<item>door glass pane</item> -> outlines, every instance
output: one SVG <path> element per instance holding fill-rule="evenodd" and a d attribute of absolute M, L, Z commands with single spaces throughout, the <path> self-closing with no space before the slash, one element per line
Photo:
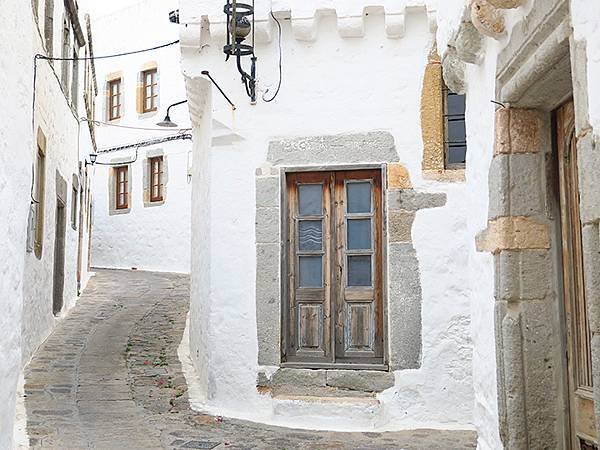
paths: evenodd
<path fill-rule="evenodd" d="M 299 199 L 299 214 L 304 216 L 309 215 L 321 215 L 323 210 L 322 205 L 322 185 L 311 185 L 298 185 Z"/>
<path fill-rule="evenodd" d="M 367 182 L 353 182 L 351 183 L 347 183 L 347 213 L 371 213 L 371 183 Z"/>
<path fill-rule="evenodd" d="M 348 286 L 371 286 L 372 284 L 371 280 L 372 276 L 371 263 L 371 256 L 348 256 Z"/>
<path fill-rule="evenodd" d="M 322 256 L 299 256 L 299 287 L 310 288 L 318 288 L 322 287 Z"/>
<path fill-rule="evenodd" d="M 323 237 L 322 222 L 321 220 L 307 220 L 299 222 L 299 251 L 318 251 L 322 250 L 322 241 Z"/>
<path fill-rule="evenodd" d="M 371 241 L 372 237 L 371 232 L 371 219 L 349 219 L 347 222 L 347 230 L 348 250 L 371 250 Z"/>

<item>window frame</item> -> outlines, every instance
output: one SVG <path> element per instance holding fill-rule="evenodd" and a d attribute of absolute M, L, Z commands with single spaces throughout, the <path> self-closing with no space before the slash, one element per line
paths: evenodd
<path fill-rule="evenodd" d="M 122 78 L 118 77 L 108 81 L 108 120 L 113 121 L 122 118 Z M 117 86 L 117 92 L 113 95 L 113 86 Z M 113 116 L 113 111 L 116 107 L 117 114 Z M 115 103 L 115 97 L 119 101 Z"/>
<path fill-rule="evenodd" d="M 77 224 L 78 209 L 79 199 L 79 187 L 78 178 L 74 174 L 73 179 L 71 197 L 71 215 L 70 219 L 71 223 L 71 227 L 74 231 L 78 229 Z"/>
<path fill-rule="evenodd" d="M 149 159 L 149 178 L 150 200 L 151 203 L 157 202 L 161 202 L 164 200 L 163 191 L 163 175 L 164 159 L 162 155 L 151 157 Z M 155 174 L 154 167 L 154 163 L 158 161 L 158 166 L 159 170 Z M 156 185 L 157 189 L 157 195 L 154 195 L 154 188 Z"/>
<path fill-rule="evenodd" d="M 461 170 L 466 168 L 466 152 L 468 151 L 466 131 L 466 111 L 462 114 L 450 114 L 448 111 L 448 96 L 455 96 L 462 97 L 465 102 L 465 110 L 466 108 L 466 94 L 457 94 L 451 91 L 445 83 L 442 84 L 443 116 L 444 144 L 444 164 L 446 170 Z M 450 141 L 448 135 L 450 122 L 463 122 L 465 127 L 465 133 L 464 140 L 460 141 Z M 454 145 L 465 146 L 465 161 L 460 163 L 449 163 L 450 153 L 450 148 Z"/>
<path fill-rule="evenodd" d="M 44 230 L 45 198 L 46 146 L 46 142 L 45 137 L 39 129 L 38 132 L 38 141 L 36 151 L 33 192 L 35 196 L 32 200 L 34 201 L 35 207 L 34 238 L 34 253 L 39 260 L 42 256 L 43 250 Z"/>
<path fill-rule="evenodd" d="M 45 0 L 44 11 L 44 44 L 45 42 L 47 56 L 51 58 L 54 56 L 54 0 Z M 52 60 L 48 61 L 52 64 L 53 62 Z"/>
<path fill-rule="evenodd" d="M 154 112 L 158 110 L 158 72 L 157 68 L 150 68 L 142 71 L 142 92 L 141 96 L 142 104 L 142 113 Z M 147 103 L 150 99 L 150 108 L 147 108 Z M 147 83 L 148 79 L 147 79 L 150 74 L 150 84 Z M 150 90 L 150 96 L 147 95 L 148 87 Z"/>
<path fill-rule="evenodd" d="M 63 86 L 65 96 L 68 98 L 70 90 L 70 82 L 71 62 L 69 59 L 71 56 L 71 24 L 66 11 L 63 18 L 62 39 L 62 53 L 61 55 L 63 59 L 61 69 L 61 82 Z"/>
<path fill-rule="evenodd" d="M 127 165 L 115 167 L 115 210 L 124 210 L 129 209 L 129 179 L 128 181 L 129 168 Z M 120 199 L 121 195 L 123 195 L 124 200 L 121 204 Z M 121 182 L 120 177 L 121 173 L 124 173 L 123 179 Z M 124 186 L 124 190 L 121 192 L 121 186 Z"/>

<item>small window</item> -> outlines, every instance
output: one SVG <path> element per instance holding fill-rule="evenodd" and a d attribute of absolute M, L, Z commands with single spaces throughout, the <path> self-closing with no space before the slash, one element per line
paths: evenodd
<path fill-rule="evenodd" d="M 149 162 L 150 170 L 150 182 L 151 193 L 150 198 L 152 202 L 163 201 L 163 195 L 162 177 L 163 165 L 163 157 L 161 156 L 150 158 Z"/>
<path fill-rule="evenodd" d="M 67 59 L 71 57 L 71 35 L 70 24 L 66 17 L 65 17 L 63 21 L 63 38 L 62 59 L 63 57 L 62 65 L 61 80 L 65 94 L 68 95 L 69 91 L 69 83 L 70 61 Z"/>
<path fill-rule="evenodd" d="M 77 217 L 78 211 L 79 189 L 79 181 L 77 176 L 73 175 L 72 193 L 71 204 L 71 226 L 73 230 L 77 230 Z"/>
<path fill-rule="evenodd" d="M 45 0 L 44 16 L 45 20 L 44 27 L 44 38 L 48 57 L 53 57 L 54 25 L 54 0 Z"/>
<path fill-rule="evenodd" d="M 464 169 L 466 161 L 467 144 L 466 137 L 465 114 L 466 96 L 457 94 L 453 92 L 445 86 L 443 95 L 444 101 L 444 136 L 445 158 L 446 169 Z"/>
<path fill-rule="evenodd" d="M 109 81 L 108 86 L 108 117 L 110 121 L 115 120 L 121 118 L 122 99 L 122 95 L 121 91 L 122 87 L 122 82 L 120 78 L 113 80 Z"/>
<path fill-rule="evenodd" d="M 163 200 L 162 182 L 163 156 L 157 156 L 149 159 L 150 173 L 150 202 L 159 202 Z"/>
<path fill-rule="evenodd" d="M 129 205 L 128 180 L 128 166 L 124 166 L 115 168 L 116 194 L 116 210 L 124 209 L 128 209 Z"/>
<path fill-rule="evenodd" d="M 158 87 L 157 80 L 157 69 L 153 69 L 142 72 L 143 89 L 142 96 L 143 101 L 142 110 L 143 113 L 155 111 L 157 110 Z"/>
<path fill-rule="evenodd" d="M 34 175 L 34 187 L 33 191 L 35 196 L 33 199 L 35 206 L 35 221 L 34 244 L 34 250 L 37 257 L 41 258 L 42 252 L 44 229 L 45 190 L 45 151 L 44 144 L 40 145 L 40 141 L 45 142 L 45 138 L 40 138 L 42 133 L 38 131 L 38 145 L 36 155 L 36 159 Z"/>
<path fill-rule="evenodd" d="M 74 48 L 73 53 L 72 77 L 71 88 L 71 100 L 73 108 L 78 112 L 79 102 L 79 64 L 78 57 L 79 59 L 79 54 L 76 48 Z"/>
<path fill-rule="evenodd" d="M 39 0 L 32 0 L 32 7 L 34 15 L 35 20 L 38 21 L 39 17 Z"/>

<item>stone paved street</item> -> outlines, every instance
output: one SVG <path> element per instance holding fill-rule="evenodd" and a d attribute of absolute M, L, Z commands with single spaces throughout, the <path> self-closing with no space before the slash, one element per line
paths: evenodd
<path fill-rule="evenodd" d="M 176 352 L 184 330 L 188 301 L 188 277 L 180 275 L 122 271 L 98 271 L 78 304 L 38 351 L 25 371 L 25 404 L 27 412 L 27 428 L 32 448 L 80 449 L 159 449 L 163 448 L 210 449 L 447 449 L 475 449 L 475 433 L 424 430 L 388 433 L 340 433 L 303 431 L 260 425 L 243 421 L 216 418 L 195 412 L 189 409 L 186 384 Z"/>

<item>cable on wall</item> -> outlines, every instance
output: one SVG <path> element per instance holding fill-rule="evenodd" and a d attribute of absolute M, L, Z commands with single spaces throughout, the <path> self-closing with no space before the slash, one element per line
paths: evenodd
<path fill-rule="evenodd" d="M 187 133 L 183 134 L 181 133 L 175 135 L 159 138 L 147 140 L 132 144 L 128 144 L 120 146 L 103 149 L 99 150 L 99 154 L 111 153 L 114 152 L 127 149 L 145 147 L 159 144 L 172 141 L 181 140 L 191 140 L 193 139 L 191 134 Z"/>
<path fill-rule="evenodd" d="M 269 91 L 269 88 L 265 91 L 262 97 L 263 101 L 267 103 L 272 101 L 276 98 L 279 93 L 281 87 L 282 81 L 282 29 L 281 24 L 278 19 L 274 15 L 272 10 L 270 14 L 277 24 L 278 28 L 278 37 L 279 59 L 279 64 L 278 62 L 279 70 L 279 78 L 278 85 L 276 91 L 273 96 L 269 99 L 266 98 L 266 96 Z"/>
<path fill-rule="evenodd" d="M 112 58 L 125 56 L 137 54 L 152 51 L 158 50 L 164 48 L 174 45 L 181 41 L 177 40 L 168 43 L 159 45 L 154 47 L 144 49 L 131 51 L 115 54 L 99 56 L 88 57 L 68 58 L 50 57 L 45 55 L 39 54 L 35 56 L 41 59 L 55 61 L 76 61 L 95 60 Z"/>

